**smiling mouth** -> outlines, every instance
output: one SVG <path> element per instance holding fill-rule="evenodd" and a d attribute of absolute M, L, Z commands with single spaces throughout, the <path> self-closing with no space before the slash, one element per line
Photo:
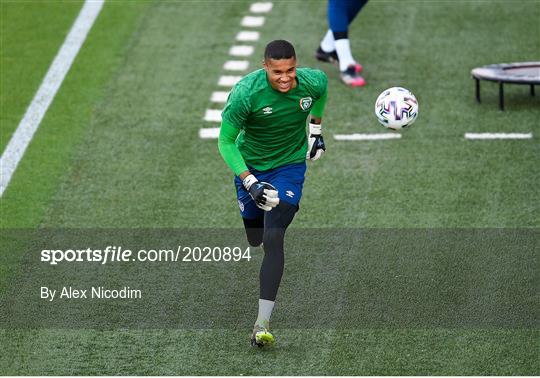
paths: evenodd
<path fill-rule="evenodd" d="M 285 88 L 289 88 L 291 84 L 292 83 L 289 82 L 285 83 L 278 83 L 279 87 L 285 89 Z"/>

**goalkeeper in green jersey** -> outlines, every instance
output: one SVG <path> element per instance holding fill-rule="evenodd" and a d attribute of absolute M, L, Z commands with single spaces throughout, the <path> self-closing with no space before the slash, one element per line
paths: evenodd
<path fill-rule="evenodd" d="M 249 243 L 253 246 L 263 245 L 264 255 L 259 275 L 260 287 L 259 311 L 251 339 L 251 345 L 260 347 L 274 343 L 274 337 L 269 331 L 269 323 L 284 267 L 284 239 L 285 233 L 299 207 L 306 170 L 306 160 L 318 160 L 326 149 L 321 133 L 321 123 L 327 96 L 327 77 L 322 71 L 308 68 L 297 68 L 296 54 L 293 46 L 286 40 L 274 40 L 265 47 L 263 68 L 246 75 L 232 89 L 222 114 L 222 121 L 219 138 L 219 150 L 224 160 L 234 173 L 238 203 Z"/>

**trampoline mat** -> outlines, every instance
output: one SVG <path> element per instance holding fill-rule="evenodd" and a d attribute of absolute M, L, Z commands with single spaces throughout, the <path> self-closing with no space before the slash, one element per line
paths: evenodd
<path fill-rule="evenodd" d="M 523 62 L 519 63 L 513 63 L 495 64 L 482 67 L 476 68 L 471 71 L 472 76 L 478 79 L 512 83 L 533 84 L 540 84 L 540 62 Z"/>

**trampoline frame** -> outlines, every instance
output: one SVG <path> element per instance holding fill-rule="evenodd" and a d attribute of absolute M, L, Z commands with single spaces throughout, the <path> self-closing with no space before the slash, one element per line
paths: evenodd
<path fill-rule="evenodd" d="M 535 96 L 535 90 L 534 86 L 540 84 L 540 76 L 528 75 L 514 75 L 506 73 L 507 70 L 522 68 L 538 67 L 540 71 L 540 62 L 520 62 L 516 63 L 508 63 L 487 65 L 487 66 L 476 68 L 471 71 L 471 75 L 475 79 L 476 97 L 477 102 L 481 103 L 480 94 L 480 81 L 485 80 L 499 83 L 499 107 L 501 111 L 504 111 L 504 90 L 503 85 L 506 83 L 511 84 L 530 85 L 530 92 L 531 96 Z"/>

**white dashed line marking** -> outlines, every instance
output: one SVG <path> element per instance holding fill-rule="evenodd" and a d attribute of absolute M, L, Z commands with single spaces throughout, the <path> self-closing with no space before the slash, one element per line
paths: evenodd
<path fill-rule="evenodd" d="M 241 41 L 258 41 L 260 37 L 260 33 L 256 31 L 240 31 L 236 36 L 236 40 Z"/>
<path fill-rule="evenodd" d="M 219 79 L 218 84 L 219 86 L 230 87 L 234 86 L 237 82 L 241 80 L 242 76 L 221 76 Z"/>
<path fill-rule="evenodd" d="M 252 55 L 254 51 L 254 46 L 238 45 L 236 46 L 232 46 L 229 51 L 230 56 L 243 56 L 243 57 Z"/>
<path fill-rule="evenodd" d="M 273 7 L 273 3 L 271 2 L 260 2 L 256 3 L 253 3 L 250 7 L 250 11 L 253 13 L 267 13 L 271 11 Z"/>
<path fill-rule="evenodd" d="M 229 92 L 220 91 L 216 91 L 212 93 L 210 101 L 211 100 L 212 102 L 221 103 L 225 103 L 228 97 L 229 93 Z"/>
<path fill-rule="evenodd" d="M 241 25 L 245 27 L 259 27 L 263 26 L 265 21 L 265 17 L 261 16 L 244 16 L 241 22 Z"/>
<path fill-rule="evenodd" d="M 221 114 L 222 110 L 210 109 L 206 109 L 205 115 L 204 118 L 205 121 L 214 122 L 221 122 Z"/>
<path fill-rule="evenodd" d="M 234 60 L 230 61 L 226 61 L 223 67 L 224 70 L 235 71 L 246 71 L 249 66 L 249 61 L 241 60 L 243 61 Z"/>
<path fill-rule="evenodd" d="M 199 137 L 202 139 L 217 139 L 219 136 L 220 128 L 218 127 L 214 127 L 216 128 L 201 128 L 199 131 Z"/>

